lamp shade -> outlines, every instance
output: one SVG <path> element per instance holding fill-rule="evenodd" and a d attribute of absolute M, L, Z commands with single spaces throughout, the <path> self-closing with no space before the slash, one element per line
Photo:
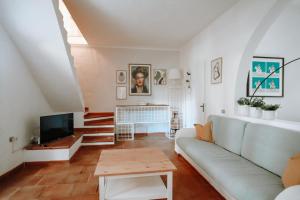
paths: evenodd
<path fill-rule="evenodd" d="M 174 68 L 173 68 L 169 70 L 168 77 L 169 80 L 174 80 L 181 79 L 181 73 L 180 69 Z"/>

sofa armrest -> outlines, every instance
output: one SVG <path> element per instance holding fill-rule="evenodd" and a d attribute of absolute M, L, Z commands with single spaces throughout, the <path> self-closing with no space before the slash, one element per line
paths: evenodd
<path fill-rule="evenodd" d="M 275 199 L 276 200 L 292 200 L 299 199 L 300 193 L 300 185 L 296 185 L 296 186 L 289 187 L 281 192 Z"/>
<path fill-rule="evenodd" d="M 179 130 L 176 134 L 176 135 L 175 139 L 183 137 L 195 137 L 196 135 L 195 129 L 193 128 L 186 128 Z"/>

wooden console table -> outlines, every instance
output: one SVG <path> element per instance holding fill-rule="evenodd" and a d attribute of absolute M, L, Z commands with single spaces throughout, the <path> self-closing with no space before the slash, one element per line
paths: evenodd
<path fill-rule="evenodd" d="M 157 199 L 166 198 L 170 200 L 172 199 L 172 187 L 173 171 L 177 169 L 163 152 L 156 148 L 139 148 L 135 149 L 126 149 L 104 150 L 102 152 L 95 171 L 95 176 L 99 177 L 99 200 L 120 199 Z M 167 176 L 167 186 L 165 186 L 160 176 Z"/>

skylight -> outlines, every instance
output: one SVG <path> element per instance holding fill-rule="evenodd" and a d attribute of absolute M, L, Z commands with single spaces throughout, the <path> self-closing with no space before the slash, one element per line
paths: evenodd
<path fill-rule="evenodd" d="M 72 17 L 64 3 L 63 0 L 59 0 L 59 9 L 63 16 L 64 26 L 67 32 L 68 42 L 71 44 L 87 44 L 87 42 L 80 31 Z"/>

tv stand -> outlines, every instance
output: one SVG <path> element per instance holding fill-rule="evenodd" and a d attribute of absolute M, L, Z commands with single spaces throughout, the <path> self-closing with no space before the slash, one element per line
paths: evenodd
<path fill-rule="evenodd" d="M 25 148 L 24 152 L 25 158 L 25 162 L 38 162 L 59 161 L 67 161 L 71 159 L 72 157 L 80 147 L 81 146 L 82 136 L 81 134 L 76 134 L 50 142 L 46 144 L 42 144 L 30 145 Z"/>

